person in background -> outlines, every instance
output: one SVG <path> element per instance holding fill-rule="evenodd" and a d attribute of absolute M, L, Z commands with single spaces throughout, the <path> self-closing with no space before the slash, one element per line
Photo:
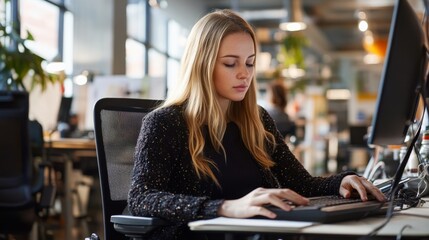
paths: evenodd
<path fill-rule="evenodd" d="M 278 129 L 284 138 L 286 138 L 295 135 L 295 131 L 296 127 L 295 123 L 291 120 L 286 112 L 287 100 L 287 91 L 286 87 L 282 81 L 275 80 L 269 84 L 268 93 L 269 101 L 270 105 L 266 109 L 271 117 L 272 117 Z"/>
<path fill-rule="evenodd" d="M 199 232 L 192 232 L 186 224 L 190 221 L 217 217 L 246 218 L 260 216 L 272 219 L 277 215 L 263 206 L 268 204 L 276 206 L 286 211 L 292 210 L 289 201 L 299 205 L 309 204 L 307 197 L 336 194 L 349 198 L 355 189 L 362 200 L 367 200 L 368 191 L 380 201 L 385 200 L 381 192 L 367 180 L 351 172 L 345 172 L 327 177 L 315 177 L 310 175 L 289 150 L 270 115 L 261 107 L 257 105 L 257 89 L 255 77 L 255 64 L 257 52 L 257 46 L 255 34 L 251 26 L 237 14 L 230 10 L 218 10 L 208 14 L 200 19 L 191 30 L 182 60 L 181 74 L 176 87 L 169 94 L 163 105 L 149 113 L 144 118 L 135 149 L 135 162 L 128 199 L 128 208 L 131 214 L 138 216 L 153 216 L 169 220 L 169 225 L 157 228 L 148 235 L 149 239 L 206 239 L 211 236 L 198 236 Z"/>

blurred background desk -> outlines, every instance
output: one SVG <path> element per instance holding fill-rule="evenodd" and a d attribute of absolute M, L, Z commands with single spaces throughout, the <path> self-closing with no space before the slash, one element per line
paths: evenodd
<path fill-rule="evenodd" d="M 56 139 L 45 139 L 45 146 L 48 157 L 53 156 L 59 156 L 64 166 L 64 174 L 63 178 L 64 184 L 63 188 L 64 190 L 64 205 L 61 209 L 64 217 L 65 223 L 65 239 L 69 240 L 74 239 L 72 230 L 74 225 L 73 207 L 72 192 L 74 188 L 73 184 L 74 180 L 72 177 L 73 168 L 73 164 L 78 158 L 83 156 L 88 157 L 92 157 L 96 158 L 96 150 L 95 143 L 94 139 L 75 138 L 60 138 Z"/>

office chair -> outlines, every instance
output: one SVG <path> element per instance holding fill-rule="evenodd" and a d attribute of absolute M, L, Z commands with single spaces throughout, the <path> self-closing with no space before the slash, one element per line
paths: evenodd
<path fill-rule="evenodd" d="M 166 224 L 166 221 L 158 218 L 148 217 L 135 217 L 130 215 L 127 211 L 127 202 L 128 192 L 130 187 L 132 170 L 134 165 L 134 152 L 143 117 L 162 102 L 155 100 L 132 99 L 128 98 L 102 98 L 95 103 L 94 110 L 94 122 L 97 158 L 99 171 L 102 200 L 104 235 L 105 240 L 116 239 L 124 239 L 128 238 L 137 239 L 142 239 L 144 235 L 158 226 Z"/>
<path fill-rule="evenodd" d="M 29 98 L 28 93 L 16 91 L 12 92 L 0 91 L 0 131 L 2 136 L 0 139 L 0 239 L 16 235 L 24 236 L 28 237 L 37 218 L 40 205 L 40 201 L 36 201 L 36 194 L 41 194 L 44 190 L 44 165 L 39 164 L 34 172 L 30 145 L 28 112 L 29 114 Z"/>

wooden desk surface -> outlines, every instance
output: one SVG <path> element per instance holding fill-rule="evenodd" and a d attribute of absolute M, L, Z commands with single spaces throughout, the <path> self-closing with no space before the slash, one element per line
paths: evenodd
<path fill-rule="evenodd" d="M 74 138 L 57 138 L 59 139 L 45 140 L 45 148 L 71 150 L 95 150 L 96 148 L 94 139 Z"/>

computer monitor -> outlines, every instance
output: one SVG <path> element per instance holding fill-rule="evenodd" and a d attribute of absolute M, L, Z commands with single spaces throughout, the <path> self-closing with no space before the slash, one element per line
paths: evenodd
<path fill-rule="evenodd" d="M 421 89 L 424 85 L 426 66 L 426 59 L 425 36 L 421 26 L 421 22 L 407 0 L 397 0 L 393 12 L 388 45 L 387 53 L 384 64 L 378 95 L 375 114 L 372 123 L 372 131 L 369 137 L 369 143 L 380 146 L 395 145 L 399 145 L 403 144 L 409 127 L 414 121 L 416 111 Z"/>
<path fill-rule="evenodd" d="M 57 120 L 58 123 L 62 122 L 63 123 L 68 123 L 70 117 L 72 102 L 73 98 L 71 97 L 64 97 L 64 95 L 61 99 L 60 106 L 58 111 Z"/>
<path fill-rule="evenodd" d="M 351 125 L 347 128 L 349 129 L 349 143 L 351 147 L 366 148 L 367 146 L 367 140 L 368 126 L 366 125 Z"/>
<path fill-rule="evenodd" d="M 421 20 L 417 17 L 416 13 L 407 0 L 396 0 L 393 12 L 388 43 L 388 47 L 383 69 L 381 79 L 376 106 L 376 110 L 373 118 L 370 135 L 368 141 L 369 144 L 385 147 L 389 145 L 404 145 L 407 133 L 410 127 L 415 121 L 416 112 L 419 104 L 419 99 L 426 94 L 426 81 L 427 57 L 426 59 L 427 50 L 425 46 L 425 35 L 422 26 Z M 396 187 L 401 177 L 411 151 L 413 147 L 409 147 L 408 152 L 396 172 L 392 186 L 392 190 Z M 416 134 L 410 144 L 414 144 L 418 134 Z"/>

